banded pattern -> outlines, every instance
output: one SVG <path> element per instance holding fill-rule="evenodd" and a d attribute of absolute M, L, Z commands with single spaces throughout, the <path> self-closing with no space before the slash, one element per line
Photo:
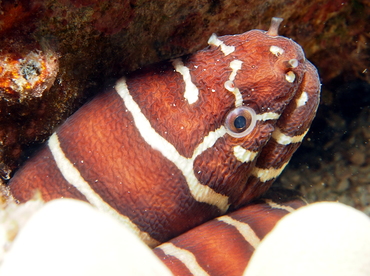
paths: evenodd
<path fill-rule="evenodd" d="M 137 104 L 133 99 L 128 90 L 125 79 L 121 79 L 117 83 L 115 88 L 124 101 L 126 107 L 131 113 L 137 129 L 146 143 L 159 152 L 176 166 L 182 173 L 186 180 L 190 192 L 195 200 L 199 202 L 204 202 L 218 207 L 224 213 L 228 208 L 228 200 L 227 196 L 219 194 L 205 185 L 201 185 L 195 175 L 193 165 L 195 159 L 206 150 L 214 145 L 219 138 L 224 136 L 226 132 L 224 126 L 220 126 L 216 131 L 211 131 L 195 149 L 191 157 L 192 158 L 186 158 L 179 153 L 174 146 L 157 133 L 148 120 L 143 114 Z"/>
<path fill-rule="evenodd" d="M 305 58 L 301 48 L 291 40 L 278 36 L 276 26 L 267 32 L 255 30 L 239 35 L 220 37 L 213 35 L 209 41 L 210 47 L 185 58 L 180 58 L 138 71 L 118 80 L 114 88 L 98 96 L 70 117 L 52 136 L 46 146 L 24 165 L 10 181 L 10 189 L 17 200 L 28 201 L 38 189 L 45 200 L 66 197 L 81 199 L 112 215 L 128 226 L 150 246 L 167 241 L 201 224 L 249 202 L 264 193 L 286 165 L 303 138 L 316 112 L 320 87 L 316 70 Z"/>
<path fill-rule="evenodd" d="M 244 196 L 239 197 L 241 206 L 245 201 L 245 197 L 248 197 L 250 192 L 257 187 L 269 187 L 273 182 L 281 173 L 288 164 L 292 155 L 300 145 L 308 130 L 311 123 L 300 119 L 308 117 L 316 111 L 319 94 L 316 92 L 320 90 L 320 85 L 319 78 L 312 63 L 305 64 L 311 73 L 306 73 L 303 77 L 300 88 L 277 121 L 275 128 L 269 141 L 261 151 L 258 159 L 249 179 L 249 188 L 245 191 Z"/>
<path fill-rule="evenodd" d="M 174 275 L 196 275 L 213 276 L 222 275 L 239 276 L 243 274 L 254 251 L 266 234 L 270 232 L 275 225 L 282 217 L 300 207 L 306 205 L 305 201 L 296 195 L 289 198 L 282 196 L 279 201 L 276 194 L 272 197 L 264 198 L 227 215 L 222 216 L 206 223 L 191 230 L 180 236 L 160 245 L 154 249 L 155 254 L 170 268 Z"/>
<path fill-rule="evenodd" d="M 86 199 L 90 203 L 98 209 L 112 216 L 122 223 L 126 225 L 131 229 L 144 241 L 150 246 L 154 246 L 159 244 L 159 242 L 151 238 L 149 234 L 143 232 L 126 216 L 121 215 L 101 198 L 90 186 L 83 178 L 79 172 L 74 166 L 66 157 L 62 149 L 61 149 L 58 137 L 55 132 L 50 138 L 48 142 L 49 148 L 58 168 L 63 176 L 67 182 L 77 189 Z"/>

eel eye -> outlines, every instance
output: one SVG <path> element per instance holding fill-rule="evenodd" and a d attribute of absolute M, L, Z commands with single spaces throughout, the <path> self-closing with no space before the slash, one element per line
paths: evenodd
<path fill-rule="evenodd" d="M 225 124 L 226 129 L 228 134 L 236 138 L 240 138 L 245 136 L 251 132 L 254 128 L 256 124 L 256 113 L 252 108 L 244 106 L 239 106 L 241 107 L 237 107 L 230 111 L 226 117 Z"/>

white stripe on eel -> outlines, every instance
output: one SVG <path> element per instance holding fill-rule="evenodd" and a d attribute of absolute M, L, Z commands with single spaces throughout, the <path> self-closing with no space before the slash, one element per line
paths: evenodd
<path fill-rule="evenodd" d="M 239 145 L 233 148 L 234 155 L 240 162 L 245 163 L 250 162 L 254 160 L 258 153 L 259 152 L 255 152 L 247 150 Z"/>
<path fill-rule="evenodd" d="M 264 112 L 266 113 L 258 114 L 256 116 L 256 120 L 264 121 L 271 120 L 275 120 L 279 119 L 280 115 L 280 114 L 273 112 Z"/>
<path fill-rule="evenodd" d="M 192 82 L 189 68 L 185 66 L 181 59 L 177 58 L 172 61 L 172 63 L 176 71 L 182 75 L 184 83 L 185 83 L 185 89 L 184 96 L 190 105 L 191 104 L 195 103 L 198 99 L 199 94 L 199 90 L 193 82 Z"/>
<path fill-rule="evenodd" d="M 272 45 L 271 47 L 270 45 L 270 49 L 269 49 L 271 53 L 278 57 L 279 56 L 283 54 L 284 54 L 285 51 L 283 51 L 285 50 L 277 46 Z"/>
<path fill-rule="evenodd" d="M 170 243 L 164 243 L 157 248 L 159 248 L 167 255 L 173 256 L 174 257 L 181 261 L 184 266 L 190 271 L 192 275 L 203 276 L 209 276 L 209 275 L 198 263 L 194 254 L 189 251 L 175 246 L 174 244 Z"/>
<path fill-rule="evenodd" d="M 295 209 L 289 206 L 282 205 L 277 203 L 270 199 L 266 199 L 265 201 L 271 208 L 276 209 L 280 209 L 284 210 L 288 212 L 292 212 L 296 210 Z"/>
<path fill-rule="evenodd" d="M 242 222 L 239 221 L 234 219 L 229 216 L 223 216 L 216 219 L 219 221 L 221 221 L 236 228 L 237 230 L 249 244 L 255 248 L 259 245 L 260 241 L 259 237 L 256 234 L 249 224 Z"/>
<path fill-rule="evenodd" d="M 285 163 L 280 167 L 276 169 L 274 168 L 265 169 L 256 167 L 253 168 L 252 173 L 255 176 L 261 180 L 259 181 L 265 182 L 270 180 L 279 176 L 289 162 L 289 161 Z M 286 135 L 282 133 L 280 128 L 276 127 L 272 134 L 272 136 L 276 141 L 278 144 L 283 145 L 288 145 L 292 143 L 297 143 L 301 142 L 309 130 L 307 129 L 303 134 L 291 137 Z"/>
<path fill-rule="evenodd" d="M 293 143 L 297 143 L 301 142 L 307 133 L 308 132 L 308 128 L 303 134 L 300 135 L 294 136 L 289 136 L 283 133 L 282 133 L 280 128 L 276 127 L 272 134 L 272 137 L 281 145 L 287 145 Z"/>
<path fill-rule="evenodd" d="M 181 171 L 185 178 L 191 194 L 196 201 L 210 204 L 219 208 L 222 213 L 226 212 L 229 206 L 228 197 L 216 192 L 208 186 L 200 184 L 194 172 L 194 161 L 196 157 L 204 151 L 213 146 L 218 139 L 226 134 L 226 130 L 224 126 L 222 126 L 214 131 L 211 131 L 195 149 L 191 158 L 187 158 L 181 155 L 176 149 L 176 148 L 153 129 L 148 119 L 144 115 L 138 105 L 133 99 L 129 92 L 125 78 L 122 78 L 117 81 L 115 88 L 117 92 L 123 100 L 127 109 L 131 112 L 136 126 L 142 137 L 153 149 L 157 150 L 166 158 L 170 161 Z"/>
<path fill-rule="evenodd" d="M 289 161 L 285 163 L 280 167 L 276 169 L 274 168 L 265 169 L 256 167 L 254 167 L 251 174 L 258 178 L 261 182 L 266 182 L 279 176 L 289 162 Z"/>
<path fill-rule="evenodd" d="M 229 77 L 229 80 L 225 82 L 225 87 L 228 91 L 232 92 L 235 96 L 235 106 L 237 107 L 242 106 L 243 102 L 243 100 L 242 95 L 240 91 L 236 86 L 235 88 L 234 82 L 233 82 L 236 76 L 238 70 L 240 70 L 243 62 L 239 60 L 234 60 L 230 62 L 230 67 L 232 70 L 232 71 Z"/>
<path fill-rule="evenodd" d="M 308 95 L 307 92 L 305 92 L 303 91 L 299 99 L 297 99 L 296 104 L 297 104 L 297 108 L 303 106 L 307 103 L 308 99 Z"/>
<path fill-rule="evenodd" d="M 213 45 L 217 47 L 219 47 L 220 45 L 221 50 L 225 56 L 226 56 L 234 52 L 235 50 L 235 46 L 231 46 L 224 44 L 224 42 L 219 39 L 216 34 L 212 34 L 208 41 L 209 46 L 210 45 Z"/>
<path fill-rule="evenodd" d="M 288 82 L 293 83 L 296 77 L 293 71 L 290 71 L 285 74 L 285 78 Z"/>
<path fill-rule="evenodd" d="M 127 217 L 119 213 L 101 198 L 91 187 L 88 182 L 87 183 L 78 170 L 70 161 L 65 155 L 60 145 L 58 137 L 55 132 L 49 139 L 48 146 L 52 154 L 58 168 L 65 179 L 69 183 L 76 188 L 79 192 L 85 196 L 89 203 L 95 207 L 99 210 L 110 215 L 119 221 L 134 232 L 138 236 L 147 244 L 152 247 L 156 246 L 160 243 L 151 237 L 148 233 L 142 231 Z"/>
<path fill-rule="evenodd" d="M 243 62 L 240 60 L 234 60 L 230 62 L 230 68 L 232 69 L 232 73 L 230 74 L 229 79 L 230 81 L 234 81 L 238 70 L 240 70 Z"/>

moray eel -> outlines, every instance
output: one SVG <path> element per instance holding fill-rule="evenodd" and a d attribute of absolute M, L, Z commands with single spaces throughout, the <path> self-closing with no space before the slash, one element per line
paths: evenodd
<path fill-rule="evenodd" d="M 81 108 L 56 130 L 42 149 L 19 169 L 9 183 L 12 194 L 20 203 L 30 200 L 38 190 L 45 201 L 60 198 L 72 198 L 87 201 L 97 208 L 111 215 L 130 228 L 149 246 L 154 247 L 228 211 L 238 209 L 266 192 L 288 163 L 294 151 L 299 147 L 315 115 L 319 101 L 320 83 L 316 68 L 307 60 L 301 47 L 290 39 L 278 35 L 279 19 L 274 19 L 268 31 L 252 30 L 242 34 L 218 37 L 214 34 L 210 38 L 208 47 L 191 55 L 175 59 L 140 70 L 118 80 L 112 89 L 99 95 Z"/>

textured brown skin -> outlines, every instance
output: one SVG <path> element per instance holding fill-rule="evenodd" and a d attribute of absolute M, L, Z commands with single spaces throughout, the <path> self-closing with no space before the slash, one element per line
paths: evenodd
<path fill-rule="evenodd" d="M 308 89 L 311 84 L 306 81 L 308 74 L 314 81 L 310 94 L 315 94 L 312 101 L 306 105 L 307 113 L 304 118 L 296 116 L 294 122 L 298 119 L 305 131 L 313 119 L 317 106 L 319 89 L 316 70 L 305 60 L 301 47 L 287 38 L 266 35 L 264 31 L 254 30 L 240 35 L 220 37 L 226 45 L 236 45 L 236 51 L 225 57 L 218 47 L 212 46 L 184 59 L 184 63 L 191 71 L 192 81 L 199 89 L 199 100 L 190 106 L 183 97 L 184 83 L 181 75 L 175 71 L 171 63 L 160 64 L 152 68 L 139 71 L 127 77 L 127 85 L 132 96 L 157 132 L 175 146 L 180 154 L 189 158 L 196 147 L 208 133 L 222 126 L 226 115 L 234 106 L 235 96 L 223 87 L 233 70 L 228 66 L 232 60 L 238 59 L 243 61 L 242 69 L 238 71 L 234 83 L 242 93 L 244 105 L 254 108 L 258 115 L 267 110 L 282 114 L 296 94 Z M 124 103 L 114 90 L 100 95 L 84 106 L 64 123 L 57 131 L 62 149 L 84 178 L 103 199 L 121 213 L 129 217 L 140 229 L 149 233 L 154 238 L 163 242 L 219 215 L 220 211 L 216 207 L 195 201 L 191 196 L 183 176 L 177 168 L 157 151 L 153 150 L 141 137 Z M 258 121 L 253 131 L 243 138 L 234 138 L 228 135 L 218 139 L 214 146 L 196 158 L 194 168 L 199 182 L 209 186 L 217 192 L 228 196 L 232 208 L 245 204 L 265 192 L 272 182 L 267 184 L 254 181 L 250 174 L 256 162 L 264 164 L 264 155 L 249 163 L 240 163 L 233 154 L 233 147 L 239 145 L 251 151 L 260 152 L 270 145 L 270 139 L 276 120 Z M 43 155 L 45 150 L 26 163 L 9 183 L 14 197 L 22 202 L 29 200 L 37 188 L 45 200 L 63 197 L 84 198 L 61 178 L 52 179 L 56 169 Z M 269 51 L 271 44 L 285 49 L 285 54 L 277 57 Z M 297 79 L 291 84 L 284 79 L 286 71 L 293 71 Z M 287 68 L 286 61 L 294 58 L 299 61 L 299 67 L 292 69 Z M 290 112 L 280 120 L 289 128 Z M 70 186 L 60 190 L 54 189 L 55 185 Z M 272 158 L 277 160 L 282 151 L 277 151 Z M 288 159 L 295 150 L 287 150 Z"/>
<path fill-rule="evenodd" d="M 35 196 L 36 191 L 40 191 L 44 200 L 48 201 L 57 197 L 61 198 L 57 195 L 63 195 L 63 197 L 85 200 L 87 199 L 74 187 L 67 183 L 57 167 L 49 148 L 43 147 L 37 154 L 38 158 L 33 158 L 28 161 L 27 169 L 27 173 L 22 175 L 22 183 L 24 183 L 22 194 L 26 197 L 25 201 Z M 46 186 L 40 186 L 40 182 L 43 185 L 47 185 L 47 188 L 43 188 Z"/>
<path fill-rule="evenodd" d="M 310 127 L 312 120 L 315 115 L 319 102 L 321 84 L 319 78 L 316 68 L 307 60 L 305 63 L 306 70 L 299 88 L 292 100 L 287 106 L 276 124 L 282 131 L 285 135 L 292 136 L 302 135 Z M 286 146 L 278 144 L 274 138 L 272 137 L 262 149 L 256 164 L 259 168 L 278 168 L 283 164 L 289 161 L 295 151 L 301 144 L 302 142 L 290 144 Z M 274 181 L 275 178 L 265 182 L 260 181 L 253 175 L 248 178 L 248 185 L 243 192 L 243 195 L 239 195 L 239 200 L 234 205 L 236 208 L 243 205 L 251 199 L 250 195 L 254 193 L 262 194 L 267 191 Z M 297 108 L 296 100 L 300 97 L 302 92 L 306 92 L 308 96 L 307 102 L 303 107 Z"/>
<path fill-rule="evenodd" d="M 246 268 L 255 249 L 243 237 L 234 227 L 217 220 L 211 220 L 169 241 L 177 247 L 188 250 L 193 253 L 199 265 L 211 276 L 220 276 L 224 275 L 233 276 L 241 276 Z M 271 208 L 264 200 L 259 200 L 249 205 L 227 215 L 238 221 L 249 224 L 256 234 L 261 240 L 271 231 L 279 220 L 290 212 L 284 210 Z M 169 255 L 165 255 L 160 246 L 158 246 L 153 251 L 170 269 L 175 276 L 179 276 L 192 275 L 188 269 L 177 259 Z M 293 197 L 286 201 L 281 199 L 279 204 L 290 207 L 294 209 L 298 209 L 306 204 L 302 199 Z"/>

